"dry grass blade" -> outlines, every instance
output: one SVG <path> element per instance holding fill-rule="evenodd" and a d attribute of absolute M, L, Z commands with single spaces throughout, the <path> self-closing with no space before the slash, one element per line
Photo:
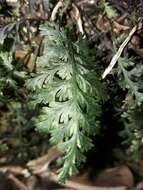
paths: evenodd
<path fill-rule="evenodd" d="M 82 35 L 84 35 L 83 24 L 82 26 L 82 21 L 79 9 L 78 8 L 73 2 L 72 5 L 72 9 L 73 7 L 72 12 L 72 17 L 76 20 L 79 30 Z"/>
<path fill-rule="evenodd" d="M 53 10 L 50 18 L 51 21 L 55 21 L 59 10 L 63 5 L 63 0 L 60 0 L 56 5 Z"/>
<path fill-rule="evenodd" d="M 122 43 L 117 52 L 112 59 L 108 67 L 107 67 L 102 75 L 102 79 L 104 79 L 111 71 L 113 67 L 114 67 L 122 53 L 124 49 L 131 39 L 133 35 L 136 31 L 137 30 L 137 26 L 134 26 L 132 30 L 131 31 L 128 36 L 123 43 Z"/>

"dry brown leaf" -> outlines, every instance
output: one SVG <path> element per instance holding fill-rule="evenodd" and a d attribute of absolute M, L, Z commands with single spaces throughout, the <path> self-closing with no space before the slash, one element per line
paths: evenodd
<path fill-rule="evenodd" d="M 117 166 L 119 167 L 110 168 L 103 171 L 95 178 L 94 183 L 97 186 L 107 186 L 105 187 L 109 186 L 111 187 L 120 186 L 125 186 L 129 188 L 133 187 L 134 183 L 134 180 L 133 175 L 130 169 L 126 166 Z"/>

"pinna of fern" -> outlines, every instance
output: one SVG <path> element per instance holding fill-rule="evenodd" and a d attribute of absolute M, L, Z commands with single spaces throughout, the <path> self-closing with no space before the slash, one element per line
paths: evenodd
<path fill-rule="evenodd" d="M 115 11 L 117 10 L 113 8 L 108 1 L 104 0 L 103 0 L 104 12 L 107 16 L 107 17 L 111 19 L 117 17 L 118 15 L 117 11 Z"/>
<path fill-rule="evenodd" d="M 21 69 L 15 68 L 17 67 L 13 64 L 13 60 L 12 53 L 11 53 L 7 51 L 2 48 L 0 48 L 0 101 L 8 101 L 8 97 L 9 91 L 16 95 L 17 96 L 19 92 L 18 93 L 19 86 L 18 81 L 23 81 L 24 84 L 24 79 L 26 79 L 26 72 Z"/>
<path fill-rule="evenodd" d="M 117 77 L 118 83 L 121 88 L 125 93 L 126 91 L 126 96 L 131 96 L 133 100 L 132 104 L 132 108 L 140 107 L 143 102 L 143 81 L 142 77 L 143 69 L 142 61 L 141 60 L 137 60 L 129 55 L 128 50 L 126 50 L 126 51 L 118 60 L 118 65 L 116 69 L 115 70 L 115 74 L 117 74 Z M 113 51 L 114 53 L 121 42 L 122 42 L 125 37 L 125 35 L 120 35 L 117 39 L 113 40 Z"/>
<path fill-rule="evenodd" d="M 40 104 L 42 108 L 39 116 L 34 120 L 37 130 L 51 134 L 51 142 L 58 145 L 63 151 L 65 156 L 63 158 L 63 165 L 59 175 L 60 179 L 63 180 L 75 173 L 80 164 L 85 160 L 84 152 L 89 150 L 92 146 L 90 135 L 94 134 L 98 128 L 99 124 L 98 118 L 100 114 L 100 106 L 98 102 L 100 98 L 97 93 L 96 84 L 91 84 L 87 77 L 90 72 L 86 67 L 87 63 L 82 59 L 80 47 L 77 42 L 72 42 L 71 40 L 65 31 L 57 25 L 52 23 L 49 23 L 40 27 L 43 38 L 44 51 L 42 56 L 38 57 L 36 67 L 36 72 L 26 83 L 27 88 L 34 92 L 33 101 L 35 105 Z"/>
<path fill-rule="evenodd" d="M 4 88 L 5 90 L 6 86 L 9 86 L 10 88 L 10 86 L 15 88 L 15 80 L 14 82 L 8 74 L 12 69 L 11 60 L 12 62 L 12 56 L 9 55 L 8 52 L 3 52 L 1 49 L 0 54 L 0 101 L 3 101 L 4 99 Z"/>
<path fill-rule="evenodd" d="M 126 152 L 129 157 L 128 158 L 129 161 L 138 160 L 142 159 L 143 151 L 142 153 L 143 147 L 143 133 L 142 126 L 143 128 L 142 111 L 142 107 L 139 108 L 131 110 L 127 110 L 129 111 L 123 113 L 122 116 L 122 120 L 124 124 L 125 127 L 124 128 L 120 133 L 120 135 L 123 139 L 122 145 L 123 144 L 125 144 L 127 148 Z"/>
<path fill-rule="evenodd" d="M 142 85 L 143 85 L 142 75 L 143 69 L 143 65 L 140 63 L 135 63 L 135 60 L 132 58 L 128 58 L 126 55 L 125 57 L 121 57 L 118 62 L 118 75 L 119 83 L 122 88 L 122 89 L 127 90 L 127 94 L 132 96 L 134 101 L 133 102 L 132 108 L 141 105 L 143 101 L 143 89 Z"/>

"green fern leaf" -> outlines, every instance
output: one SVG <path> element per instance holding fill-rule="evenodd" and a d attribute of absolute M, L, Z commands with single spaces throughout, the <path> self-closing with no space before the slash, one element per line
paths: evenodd
<path fill-rule="evenodd" d="M 143 92 L 142 94 L 143 86 L 142 88 L 143 83 L 142 79 L 143 65 L 140 63 L 136 64 L 134 59 L 126 57 L 123 57 L 119 59 L 118 64 L 118 71 L 119 83 L 122 88 L 128 90 L 128 94 L 132 96 L 134 96 L 133 97 L 135 101 L 136 105 L 140 106 L 143 101 Z"/>
<path fill-rule="evenodd" d="M 96 129 L 95 126 L 98 127 L 99 123 L 97 119 L 100 113 L 100 107 L 97 100 L 98 100 L 95 85 L 92 85 L 87 79 L 87 77 L 90 72 L 85 65 L 88 65 L 82 58 L 80 49 L 77 42 L 71 42 L 71 40 L 64 30 L 58 27 L 59 26 L 49 22 L 46 26 L 41 26 L 41 33 L 45 39 L 43 39 L 44 49 L 43 56 L 39 57 L 37 63 L 37 72 L 34 77 L 28 80 L 26 86 L 34 91 L 34 104 L 42 103 L 44 105 L 39 116 L 35 120 L 37 130 L 47 133 L 51 133 L 51 142 L 55 144 L 59 144 L 60 148 L 64 151 L 65 155 L 63 159 L 63 166 L 59 175 L 60 179 L 63 180 L 77 171 L 78 166 L 85 160 L 84 152 L 89 150 L 92 146 L 90 137 Z"/>

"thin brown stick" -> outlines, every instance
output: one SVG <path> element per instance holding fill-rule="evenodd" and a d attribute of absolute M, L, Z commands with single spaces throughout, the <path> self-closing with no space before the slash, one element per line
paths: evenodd
<path fill-rule="evenodd" d="M 128 30 L 131 28 L 129 26 L 125 26 L 118 23 L 119 22 L 114 21 L 113 23 L 116 28 L 120 31 L 123 30 L 123 31 Z"/>
<path fill-rule="evenodd" d="M 131 39 L 133 35 L 137 30 L 137 26 L 134 26 L 132 30 L 131 31 L 128 36 L 123 43 L 122 43 L 117 52 L 113 57 L 108 67 L 107 67 L 102 75 L 102 79 L 103 79 L 110 73 L 112 69 L 115 65 L 120 57 L 124 49 Z"/>
<path fill-rule="evenodd" d="M 123 186 L 113 187 L 102 187 L 94 186 L 83 184 L 69 180 L 67 180 L 64 185 L 67 189 L 68 188 L 76 190 L 127 190 L 127 187 Z M 51 179 L 55 181 L 57 181 L 58 184 L 58 179 L 57 174 L 56 176 L 53 172 L 51 175 Z"/>
<path fill-rule="evenodd" d="M 8 175 L 8 179 L 9 179 L 19 188 L 21 189 L 19 190 L 28 190 L 28 187 L 22 182 L 12 174 L 10 174 Z"/>
<path fill-rule="evenodd" d="M 31 171 L 34 174 L 38 174 L 43 173 L 48 170 L 48 165 L 49 167 L 50 163 L 63 154 L 58 148 L 57 146 L 52 146 L 54 147 L 51 147 L 45 155 L 37 159 L 29 161 L 27 164 L 27 166 Z"/>
<path fill-rule="evenodd" d="M 20 175 L 24 176 L 26 178 L 30 176 L 31 175 L 28 170 L 29 169 L 19 166 L 14 166 L 16 165 L 12 166 L 8 165 L 9 166 L 1 166 L 0 168 L 0 172 L 5 173 L 10 173 L 17 176 Z"/>

